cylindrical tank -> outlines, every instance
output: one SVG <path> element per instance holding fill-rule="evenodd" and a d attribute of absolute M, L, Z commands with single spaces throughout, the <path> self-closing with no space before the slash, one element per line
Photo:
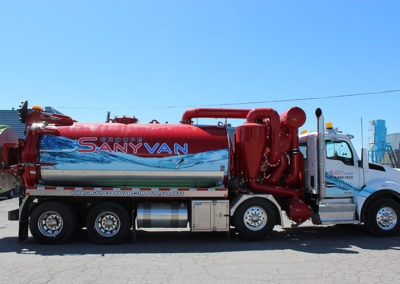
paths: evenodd
<path fill-rule="evenodd" d="M 1 171 L 1 164 L 0 166 L 0 196 L 6 195 L 10 192 L 9 191 L 15 188 L 16 188 L 17 183 L 17 179 L 13 173 L 9 172 L 5 172 Z M 0 163 L 2 162 L 3 148 L 4 143 L 17 143 L 18 139 L 18 136 L 14 129 L 10 128 L 9 127 L 4 125 L 0 125 Z"/>
<path fill-rule="evenodd" d="M 188 212 L 186 203 L 170 202 L 172 203 L 161 203 L 145 202 L 143 203 L 139 203 L 137 207 L 137 226 L 140 228 L 183 228 L 187 227 L 188 217 Z"/>
<path fill-rule="evenodd" d="M 239 150 L 242 154 L 242 161 L 244 164 L 244 168 L 246 173 L 246 177 L 254 179 L 257 178 L 260 170 L 260 166 L 262 162 L 263 155 L 265 151 L 266 143 L 267 130 L 265 126 L 260 124 L 252 123 L 246 123 L 242 125 L 237 127 L 236 137 L 236 141 L 238 141 Z"/>
<path fill-rule="evenodd" d="M 38 145 L 41 165 L 38 175 L 39 183 L 49 185 L 100 186 L 192 187 L 211 187 L 221 185 L 228 171 L 229 153 L 226 127 L 210 126 L 199 126 L 179 124 L 132 124 L 110 123 L 74 123 L 73 125 L 55 127 L 59 135 L 42 134 Z"/>

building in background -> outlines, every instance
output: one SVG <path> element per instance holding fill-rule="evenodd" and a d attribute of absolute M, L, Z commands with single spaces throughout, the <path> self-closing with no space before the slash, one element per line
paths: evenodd
<path fill-rule="evenodd" d="M 378 120 L 371 121 L 372 128 L 370 129 L 371 133 L 369 140 L 369 161 L 371 162 L 398 168 L 400 167 L 399 160 L 400 162 L 400 133 L 392 134 L 387 135 L 387 129 L 385 124 L 385 120 L 378 119 Z"/>
<path fill-rule="evenodd" d="M 400 133 L 396 133 L 392 134 L 388 134 L 386 137 L 387 142 L 390 144 L 396 159 L 397 163 L 396 168 L 400 168 Z M 390 163 L 390 158 L 387 154 L 385 157 L 385 164 Z"/>
<path fill-rule="evenodd" d="M 25 137 L 24 132 L 25 128 L 25 124 L 24 124 L 19 120 L 18 111 L 13 108 L 12 110 L 0 110 L 0 125 L 7 125 L 14 129 L 20 138 L 24 138 Z"/>
<path fill-rule="evenodd" d="M 25 125 L 19 121 L 18 111 L 13 108 L 10 110 L 0 110 L 0 125 L 7 125 L 14 129 L 17 133 L 20 139 L 25 137 L 24 133 L 25 129 Z M 50 113 L 63 114 L 54 108 L 47 106 L 45 109 L 46 112 Z"/>

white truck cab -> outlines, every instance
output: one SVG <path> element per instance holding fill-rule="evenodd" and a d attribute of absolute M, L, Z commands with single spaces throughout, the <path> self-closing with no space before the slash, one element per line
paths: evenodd
<path fill-rule="evenodd" d="M 304 162 L 306 181 L 305 181 L 307 197 L 315 200 L 315 205 L 318 210 L 318 214 L 314 214 L 313 219 L 314 224 L 365 223 L 370 231 L 376 235 L 385 236 L 391 235 L 399 231 L 400 205 L 400 170 L 372 163 L 368 163 L 366 149 L 362 150 L 362 160 L 358 157 L 351 140 L 353 136 L 344 134 L 334 129 L 331 124 L 327 124 L 326 130 L 302 134 L 300 138 L 300 149 L 304 157 Z"/>

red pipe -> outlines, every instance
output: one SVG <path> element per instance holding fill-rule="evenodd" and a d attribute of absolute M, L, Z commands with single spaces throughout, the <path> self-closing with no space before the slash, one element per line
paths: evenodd
<path fill-rule="evenodd" d="M 276 184 L 286 169 L 288 164 L 287 159 L 285 154 L 281 154 L 280 164 L 278 166 L 267 178 L 265 178 L 266 183 L 271 184 Z"/>
<path fill-rule="evenodd" d="M 184 124 L 190 124 L 192 123 L 191 119 L 194 118 L 246 118 L 247 114 L 249 113 L 250 109 L 227 109 L 207 108 L 196 108 L 194 109 L 190 109 L 185 111 L 182 117 L 181 123 Z"/>
<path fill-rule="evenodd" d="M 289 128 L 298 128 L 302 126 L 305 122 L 306 120 L 306 116 L 304 112 L 301 108 L 295 107 L 294 107 L 280 114 L 280 119 L 282 124 Z"/>
<path fill-rule="evenodd" d="M 254 191 L 258 191 L 260 192 L 273 194 L 287 196 L 294 200 L 298 200 L 299 199 L 299 195 L 298 194 L 295 190 L 276 186 L 263 184 L 259 184 L 255 181 L 250 181 L 250 186 Z"/>
<path fill-rule="evenodd" d="M 271 134 L 270 148 L 271 148 L 270 154 L 271 154 L 268 158 L 268 162 L 272 164 L 276 164 L 279 160 L 280 156 L 280 118 L 278 113 L 274 109 L 270 108 L 257 108 L 259 109 L 254 109 L 248 113 L 246 118 L 247 122 L 252 123 L 256 123 L 258 119 L 262 119 L 267 118 L 270 120 Z"/>
<path fill-rule="evenodd" d="M 299 157 L 300 155 L 300 174 L 299 176 L 301 188 L 300 193 L 300 197 L 303 198 L 304 198 L 305 194 L 305 185 L 304 168 L 304 157 L 302 153 L 300 151 Z"/>
<path fill-rule="evenodd" d="M 290 159 L 290 171 L 285 180 L 286 185 L 292 185 L 299 180 L 299 175 L 301 170 L 300 166 L 299 143 L 298 132 L 298 128 L 302 126 L 305 122 L 306 116 L 303 110 L 297 107 L 293 107 L 280 115 L 280 120 L 284 128 L 287 132 L 290 139 L 290 149 L 289 153 Z"/>
<path fill-rule="evenodd" d="M 298 132 L 298 128 L 290 128 L 288 129 L 288 133 L 290 140 L 290 149 L 298 149 L 299 147 L 299 141 Z"/>
<path fill-rule="evenodd" d="M 299 178 L 300 168 L 300 158 L 298 132 L 298 128 L 289 128 L 288 133 L 291 140 L 291 148 L 289 153 L 290 161 L 290 171 L 288 175 L 285 179 L 285 183 L 288 185 L 291 185 L 297 182 Z"/>
<path fill-rule="evenodd" d="M 297 182 L 299 178 L 300 168 L 300 157 L 299 152 L 293 152 L 289 154 L 290 158 L 290 171 L 288 175 L 286 176 L 285 180 L 285 184 L 290 185 L 291 185 Z"/>
<path fill-rule="evenodd" d="M 35 135 L 30 133 L 27 134 L 25 141 L 25 145 L 23 150 L 21 154 L 21 163 L 25 164 L 23 168 L 24 170 L 22 178 L 25 185 L 27 186 L 31 186 L 37 183 L 36 164 L 38 149 L 39 139 L 39 135 Z"/>

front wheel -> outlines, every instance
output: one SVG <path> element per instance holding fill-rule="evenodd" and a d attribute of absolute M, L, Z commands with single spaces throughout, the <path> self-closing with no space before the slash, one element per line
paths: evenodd
<path fill-rule="evenodd" d="M 369 231 L 373 234 L 377 236 L 381 236 L 385 237 L 388 236 L 392 236 L 399 232 L 400 228 L 399 217 L 400 219 L 400 207 L 399 203 L 391 199 L 387 198 L 381 198 L 373 203 L 371 207 L 367 216 L 366 224 Z"/>
<path fill-rule="evenodd" d="M 268 201 L 263 199 L 257 198 L 254 198 L 247 200 L 240 205 L 236 211 L 233 219 L 235 227 L 241 237 L 251 240 L 260 240 L 265 238 L 269 235 L 273 228 L 276 223 L 276 212 L 274 206 Z"/>

